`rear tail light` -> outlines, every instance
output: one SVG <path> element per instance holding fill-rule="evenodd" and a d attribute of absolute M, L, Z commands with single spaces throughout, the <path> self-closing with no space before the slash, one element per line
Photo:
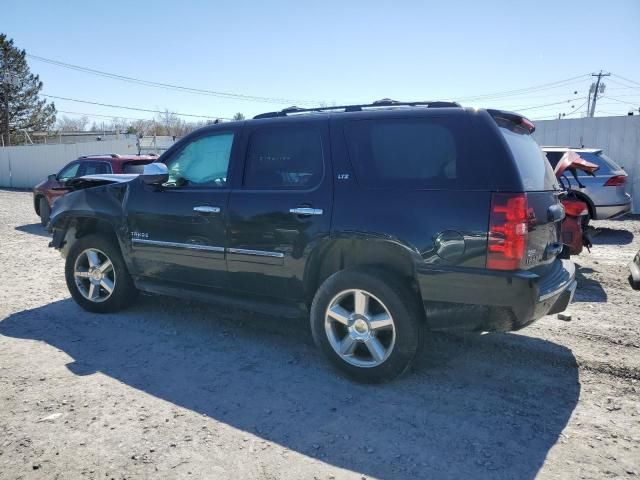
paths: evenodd
<path fill-rule="evenodd" d="M 605 182 L 604 186 L 620 186 L 625 185 L 626 181 L 626 175 L 618 175 L 610 178 Z"/>
<path fill-rule="evenodd" d="M 563 200 L 563 206 L 565 210 L 566 215 L 574 217 L 584 216 L 588 214 L 588 208 L 587 204 L 581 201 L 577 200 Z"/>
<path fill-rule="evenodd" d="M 527 196 L 523 193 L 492 193 L 486 265 L 488 269 L 503 270 L 517 270 L 525 256 L 528 232 L 528 213 Z"/>

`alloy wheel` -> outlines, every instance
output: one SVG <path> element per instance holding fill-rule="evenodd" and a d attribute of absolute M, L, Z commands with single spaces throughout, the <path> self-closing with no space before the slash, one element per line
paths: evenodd
<path fill-rule="evenodd" d="M 360 289 L 350 289 L 338 293 L 330 302 L 325 315 L 325 329 L 329 342 L 336 353 L 346 362 L 358 367 L 370 368 L 381 365 L 391 354 L 395 345 L 396 333 L 394 320 L 389 311 L 382 301 L 367 291 Z"/>
<path fill-rule="evenodd" d="M 113 267 L 113 263 L 105 253 L 97 249 L 90 248 L 81 252 L 76 259 L 74 266 L 74 277 L 76 286 L 83 297 L 89 301 L 98 303 L 103 302 L 110 298 L 114 290 L 116 282 L 116 273 Z"/>

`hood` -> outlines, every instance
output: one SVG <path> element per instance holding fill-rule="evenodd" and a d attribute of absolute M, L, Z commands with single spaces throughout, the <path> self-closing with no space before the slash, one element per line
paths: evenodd
<path fill-rule="evenodd" d="M 138 174 L 103 174 L 99 175 L 89 175 L 71 179 L 65 182 L 65 187 L 72 190 L 76 190 L 115 183 L 121 183 L 130 181 L 138 177 Z"/>

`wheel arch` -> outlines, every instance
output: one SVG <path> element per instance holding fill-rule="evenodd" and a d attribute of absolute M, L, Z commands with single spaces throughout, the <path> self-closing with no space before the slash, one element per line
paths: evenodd
<path fill-rule="evenodd" d="M 306 265 L 304 276 L 304 290 L 306 304 L 310 305 L 317 290 L 322 283 L 334 273 L 348 268 L 367 267 L 388 271 L 408 282 L 417 295 L 421 295 L 416 280 L 415 266 L 417 253 L 400 242 L 385 238 L 373 238 L 363 235 L 340 238 L 333 238 L 327 239 L 316 246 L 312 252 Z"/>
<path fill-rule="evenodd" d="M 40 213 L 40 199 L 45 198 L 46 198 L 45 194 L 40 192 L 39 192 L 35 194 L 34 199 L 34 210 L 39 217 Z"/>
<path fill-rule="evenodd" d="M 67 254 L 72 245 L 79 239 L 90 234 L 98 233 L 115 242 L 120 247 L 116 231 L 116 227 L 109 221 L 98 216 L 88 214 L 86 215 L 79 215 L 69 216 L 63 219 L 57 219 L 56 228 L 61 228 L 65 232 L 63 245 L 61 250 L 64 257 Z"/>

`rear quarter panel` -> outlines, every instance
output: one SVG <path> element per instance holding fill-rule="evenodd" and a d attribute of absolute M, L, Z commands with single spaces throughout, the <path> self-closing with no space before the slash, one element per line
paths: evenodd
<path fill-rule="evenodd" d="M 410 252 L 417 266 L 437 269 L 461 267 L 471 267 L 484 268 L 486 261 L 486 247 L 490 200 L 489 188 L 482 190 L 464 190 L 368 189 L 359 184 L 350 160 L 344 134 L 344 121 L 341 117 L 331 123 L 332 151 L 334 166 L 334 206 L 332 222 L 332 235 L 378 238 L 384 237 L 387 241 L 400 245 Z M 484 175 L 486 166 L 481 166 L 478 175 Z M 476 162 L 481 165 L 481 151 Z"/>

